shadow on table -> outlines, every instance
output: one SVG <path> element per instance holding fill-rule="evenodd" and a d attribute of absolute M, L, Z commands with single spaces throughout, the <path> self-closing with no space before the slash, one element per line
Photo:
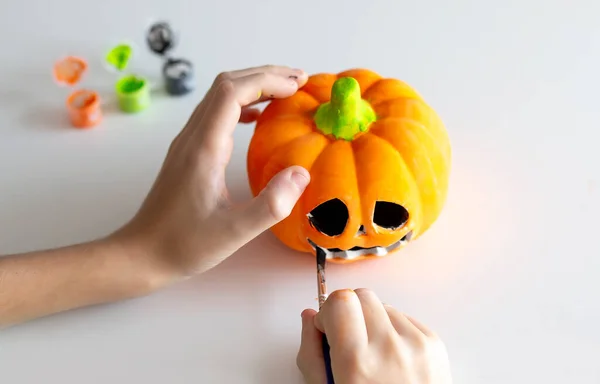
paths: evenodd
<path fill-rule="evenodd" d="M 266 232 L 249 243 L 217 267 L 175 289 L 179 298 L 188 303 L 193 303 L 206 295 L 215 295 L 210 301 L 215 303 L 217 314 L 212 315 L 216 319 L 232 316 L 244 316 L 243 323 L 252 328 L 245 330 L 248 335 L 244 337 L 244 345 L 257 345 L 256 351 L 258 355 L 241 357 L 239 351 L 217 348 L 210 353 L 216 364 L 222 364 L 221 371 L 226 372 L 231 361 L 251 359 L 254 367 L 247 374 L 249 381 L 270 384 L 288 383 L 293 384 L 303 384 L 302 376 L 296 364 L 296 357 L 300 343 L 301 311 L 310 305 L 312 299 L 316 297 L 316 269 L 314 256 L 293 251 L 285 247 L 270 232 Z M 304 302 L 285 304 L 285 309 L 277 308 L 282 299 L 280 292 L 300 289 L 307 292 Z M 229 329 L 216 327 L 210 337 L 219 340 L 233 337 L 238 332 L 245 332 L 240 329 Z M 244 298 L 245 304 L 239 308 L 232 308 L 227 303 L 239 303 L 235 296 Z M 290 327 L 297 327 L 297 331 L 290 332 Z M 290 295 L 291 299 L 297 300 L 298 296 Z M 219 303 L 219 297 L 224 300 Z M 229 313 L 226 308 L 231 308 Z"/>
<path fill-rule="evenodd" d="M 257 382 L 268 384 L 279 384 L 284 382 L 288 384 L 304 384 L 305 382 L 299 369 L 296 364 L 296 360 L 299 344 L 299 336 L 295 344 L 283 339 L 279 342 L 271 343 L 268 349 L 260 358 L 259 364 L 261 368 L 260 373 L 257 374 Z"/>

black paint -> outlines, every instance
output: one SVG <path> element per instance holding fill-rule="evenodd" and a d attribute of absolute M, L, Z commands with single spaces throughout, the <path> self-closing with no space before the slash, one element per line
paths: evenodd
<path fill-rule="evenodd" d="M 169 24 L 165 22 L 159 22 L 152 25 L 149 30 L 146 37 L 147 43 L 150 49 L 155 53 L 161 55 L 165 55 L 167 51 L 171 50 L 175 46 L 176 40 L 175 35 L 173 30 Z"/>
<path fill-rule="evenodd" d="M 190 61 L 183 59 L 168 59 L 163 67 L 163 75 L 167 92 L 171 95 L 184 95 L 190 92 L 194 89 L 194 85 L 195 79 L 193 66 Z M 171 71 L 175 71 L 176 68 L 180 70 L 177 74 L 169 73 Z"/>
<path fill-rule="evenodd" d="M 388 229 L 396 229 L 401 227 L 409 220 L 409 212 L 401 205 L 389 202 L 381 201 L 377 201 L 375 207 L 373 218 L 373 221 L 377 226 Z"/>
<path fill-rule="evenodd" d="M 347 207 L 341 200 L 336 198 L 325 202 L 316 207 L 310 212 L 309 219 L 310 223 L 320 232 L 328 236 L 337 236 L 343 233 L 349 219 L 349 212 Z"/>

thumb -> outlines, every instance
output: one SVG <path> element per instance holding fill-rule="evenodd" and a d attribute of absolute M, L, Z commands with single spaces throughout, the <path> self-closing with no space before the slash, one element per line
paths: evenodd
<path fill-rule="evenodd" d="M 326 380 L 326 376 L 322 346 L 322 333 L 316 328 L 314 324 L 316 313 L 313 309 L 307 309 L 302 312 L 302 330 L 301 343 L 297 357 L 296 362 L 307 383 L 324 383 Z"/>
<path fill-rule="evenodd" d="M 310 181 L 310 175 L 308 171 L 299 166 L 292 166 L 281 171 L 274 176 L 263 190 L 252 200 L 245 206 L 233 210 L 228 218 L 230 221 L 231 227 L 235 229 L 237 240 L 244 244 L 287 217 L 292 211 L 295 205 Z"/>

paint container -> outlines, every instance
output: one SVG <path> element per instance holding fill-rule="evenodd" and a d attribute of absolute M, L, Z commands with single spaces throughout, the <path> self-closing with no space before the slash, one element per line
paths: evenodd
<path fill-rule="evenodd" d="M 101 101 L 99 95 L 95 92 L 90 90 L 82 89 L 71 93 L 66 102 L 70 120 L 73 126 L 81 129 L 90 128 L 98 124 L 102 120 L 101 105 Z"/>
<path fill-rule="evenodd" d="M 123 76 L 115 85 L 119 106 L 122 111 L 129 113 L 134 113 L 139 112 L 147 108 L 150 103 L 150 84 L 146 79 L 133 75 Z"/>
<path fill-rule="evenodd" d="M 73 92 L 67 97 L 66 104 L 67 110 L 71 124 L 75 127 L 81 129 L 86 128 L 90 128 L 96 125 L 102 120 L 101 101 L 97 92 L 86 89 L 81 89 Z M 69 56 L 58 61 L 53 68 L 53 74 L 55 82 L 61 86 L 66 86 L 73 87 L 79 83 L 88 68 L 87 62 L 79 57 Z"/>
<path fill-rule="evenodd" d="M 171 26 L 166 21 L 160 21 L 151 25 L 146 35 L 146 41 L 149 48 L 153 53 L 159 55 L 164 61 L 162 69 L 162 73 L 166 90 L 169 95 L 176 96 L 181 96 L 189 93 L 195 89 L 195 77 L 193 65 L 189 60 L 178 58 L 173 58 L 170 53 L 176 46 L 178 39 L 177 35 Z"/>
<path fill-rule="evenodd" d="M 173 49 L 176 44 L 177 40 L 176 34 L 172 28 L 167 22 L 161 21 L 151 25 L 146 35 L 146 41 L 150 50 L 156 54 L 163 56 L 169 51 Z"/>
<path fill-rule="evenodd" d="M 162 71 L 167 92 L 171 95 L 179 96 L 184 95 L 190 92 L 194 89 L 194 80 L 195 82 L 193 67 L 192 63 L 190 61 L 183 59 L 173 59 L 169 58 L 165 63 Z"/>

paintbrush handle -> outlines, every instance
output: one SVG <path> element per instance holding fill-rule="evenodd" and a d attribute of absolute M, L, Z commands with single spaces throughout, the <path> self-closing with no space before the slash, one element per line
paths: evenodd
<path fill-rule="evenodd" d="M 327 338 L 325 334 L 323 334 L 322 337 L 322 341 L 323 353 L 325 362 L 325 366 L 327 378 L 327 384 L 334 384 L 334 380 L 332 370 L 331 364 L 330 349 Z"/>

